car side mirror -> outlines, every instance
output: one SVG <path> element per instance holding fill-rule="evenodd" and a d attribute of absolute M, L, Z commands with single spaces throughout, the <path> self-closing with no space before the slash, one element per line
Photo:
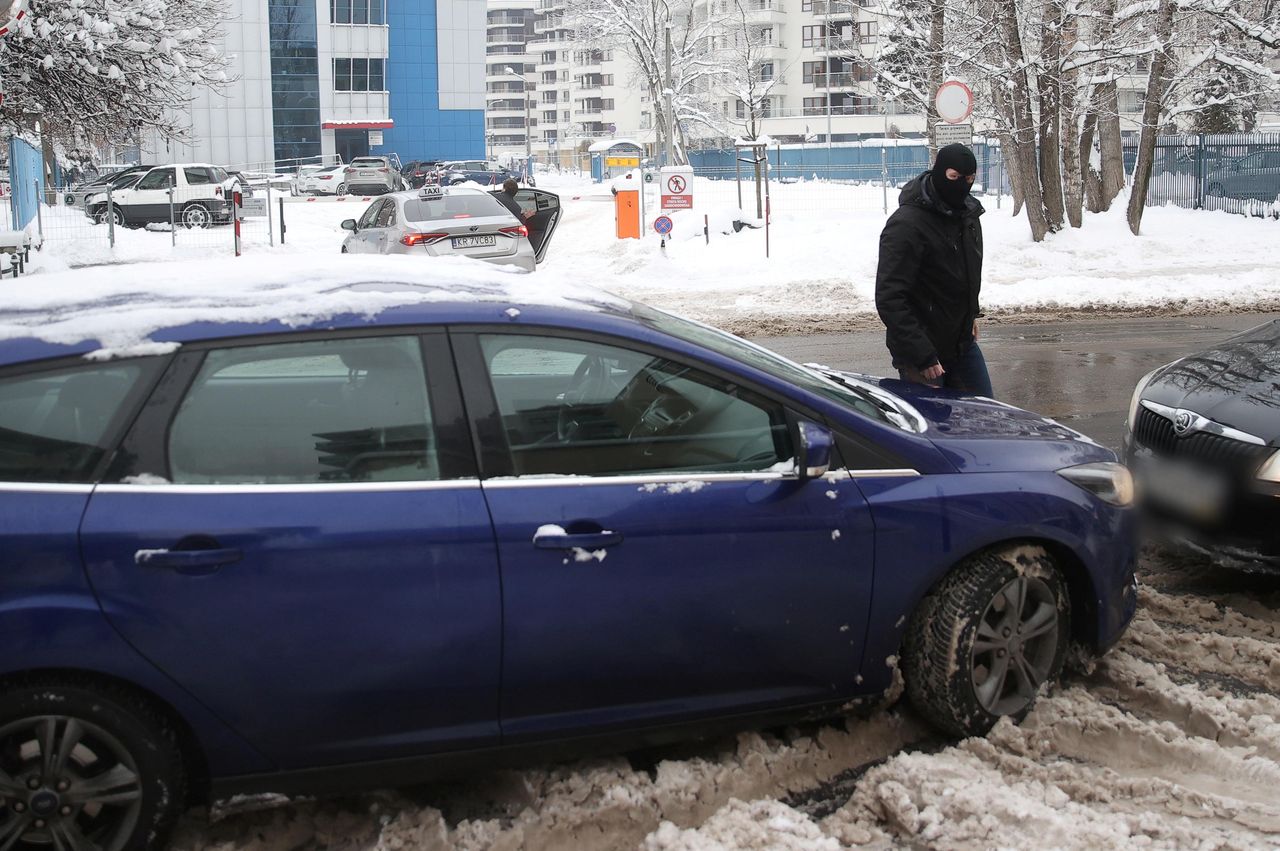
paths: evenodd
<path fill-rule="evenodd" d="M 347 219 L 342 221 L 340 227 L 345 230 L 355 232 L 358 230 L 356 220 L 354 219 Z"/>
<path fill-rule="evenodd" d="M 801 482 L 824 476 L 830 468 L 832 452 L 834 445 L 834 438 L 830 430 L 823 426 L 807 421 L 800 421 L 798 428 L 799 439 L 798 458 L 798 471 Z"/>

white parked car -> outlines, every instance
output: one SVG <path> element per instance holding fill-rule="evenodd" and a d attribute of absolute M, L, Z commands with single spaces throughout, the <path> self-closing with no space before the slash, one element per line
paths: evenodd
<path fill-rule="evenodd" d="M 347 187 L 345 180 L 346 164 L 337 166 L 304 167 L 303 173 L 297 180 L 300 195 L 346 195 Z M 307 169 L 314 169 L 308 173 Z"/>
<path fill-rule="evenodd" d="M 341 253 L 364 253 L 467 257 L 505 265 L 514 265 L 532 272 L 544 258 L 560 214 L 559 198 L 552 193 L 523 187 L 511 202 L 500 201 L 496 193 L 472 186 L 446 187 L 430 184 L 419 190 L 394 193 L 373 201 L 360 218 L 342 221 L 342 228 L 351 232 L 342 245 Z"/>
<path fill-rule="evenodd" d="M 188 228 L 204 228 L 216 223 L 228 222 L 231 216 L 227 195 L 235 181 L 222 167 L 204 163 L 183 163 L 152 168 L 133 185 L 113 192 L 109 209 L 105 192 L 85 199 L 85 214 L 99 224 L 111 217 L 117 226 L 142 227 L 148 224 L 173 222 Z"/>

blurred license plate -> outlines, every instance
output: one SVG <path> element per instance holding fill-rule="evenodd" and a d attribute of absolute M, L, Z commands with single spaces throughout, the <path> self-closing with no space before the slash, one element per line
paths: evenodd
<path fill-rule="evenodd" d="M 496 246 L 496 237 L 493 235 L 481 235 L 475 236 L 454 237 L 452 240 L 452 247 L 457 248 L 490 247 Z"/>
<path fill-rule="evenodd" d="M 1174 462 L 1150 460 L 1136 468 L 1138 483 L 1145 500 L 1172 510 L 1191 519 L 1202 521 L 1211 521 L 1219 519 L 1224 509 L 1228 494 L 1228 483 L 1224 477 L 1212 471 Z"/>

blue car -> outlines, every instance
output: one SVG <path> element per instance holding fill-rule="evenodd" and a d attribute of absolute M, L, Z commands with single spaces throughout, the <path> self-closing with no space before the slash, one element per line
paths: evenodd
<path fill-rule="evenodd" d="M 1058 677 L 1069 644 L 1101 654 L 1124 632 L 1136 605 L 1130 478 L 1113 453 L 1049 419 L 993 401 L 793 363 L 734 336 L 602 293 L 532 288 L 519 277 L 457 264 L 463 283 L 426 286 L 420 266 L 394 258 L 322 259 L 287 270 L 338 307 L 289 322 L 243 323 L 244 309 L 215 299 L 148 297 L 128 269 L 92 270 L 122 293 L 40 314 L 13 310 L 0 346 L 0 669 L 0 845 L 12 848 L 158 848 L 188 802 L 259 790 L 298 793 L 406 783 L 461 767 L 613 750 L 796 717 L 823 717 L 890 690 L 900 672 L 914 707 L 948 735 L 982 734 L 1001 716 L 1023 717 L 1042 686 Z M 155 322 L 142 346 L 103 347 L 124 318 Z M 227 285 L 231 267 L 191 271 Z M 71 284 L 52 275 L 42 291 L 55 294 Z"/>

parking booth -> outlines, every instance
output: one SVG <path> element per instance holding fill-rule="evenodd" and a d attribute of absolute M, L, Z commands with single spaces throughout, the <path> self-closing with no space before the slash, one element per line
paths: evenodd
<path fill-rule="evenodd" d="M 594 182 L 599 183 L 640 167 L 643 148 L 637 141 L 626 139 L 599 140 L 590 146 L 588 150 L 591 157 L 591 171 Z"/>

